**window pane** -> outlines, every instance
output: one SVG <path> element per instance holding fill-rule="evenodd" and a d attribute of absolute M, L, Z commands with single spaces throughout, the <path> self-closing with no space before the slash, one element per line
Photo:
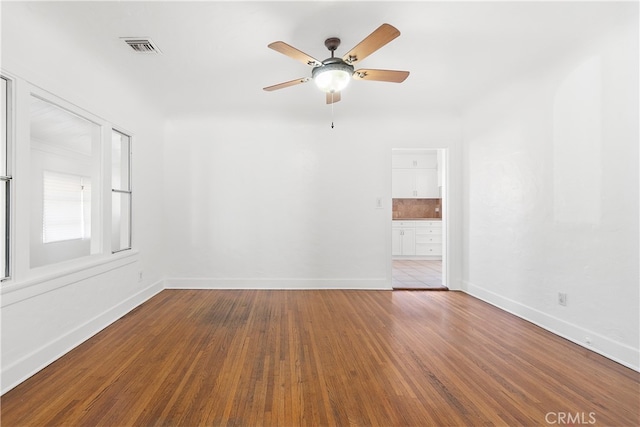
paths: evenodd
<path fill-rule="evenodd" d="M 44 171 L 43 192 L 44 196 L 43 235 L 43 242 L 48 243 L 78 239 L 89 239 L 91 235 L 91 193 L 90 178 Z"/>
<path fill-rule="evenodd" d="M 4 278 L 9 276 L 8 267 L 8 251 L 7 253 L 8 245 L 8 231 L 6 226 L 7 216 L 7 194 L 9 183 L 9 181 L 0 181 L 0 223 L 2 226 L 0 230 L 0 278 Z"/>
<path fill-rule="evenodd" d="M 129 175 L 130 171 L 129 164 L 130 142 L 130 137 L 114 130 L 112 133 L 112 189 L 130 191 L 130 182 Z"/>
<path fill-rule="evenodd" d="M 4 78 L 0 78 L 1 87 L 0 92 L 1 97 L 0 102 L 1 137 L 0 144 L 0 176 L 4 176 L 7 175 L 7 145 L 9 128 L 8 130 L 8 101 L 7 82 Z"/>
<path fill-rule="evenodd" d="M 29 195 L 31 205 L 30 234 L 30 266 L 36 267 L 81 257 L 100 252 L 100 242 L 91 236 L 100 236 L 100 194 L 92 194 L 91 189 L 100 190 L 100 126 L 82 117 L 32 95 L 31 100 L 30 133 L 30 172 L 31 190 Z"/>
<path fill-rule="evenodd" d="M 130 137 L 120 132 L 113 130 L 112 135 L 112 230 L 112 252 L 115 252 L 131 248 L 131 198 L 130 165 Z"/>
<path fill-rule="evenodd" d="M 9 241 L 10 231 L 9 227 L 10 187 L 10 182 L 8 179 L 8 144 L 10 136 L 9 107 L 8 81 L 0 77 L 0 176 L 3 177 L 0 181 L 0 279 L 9 277 L 9 247 L 10 249 Z"/>
<path fill-rule="evenodd" d="M 122 250 L 127 249 L 131 247 L 130 231 L 131 193 L 112 192 L 112 252 L 116 252 Z"/>

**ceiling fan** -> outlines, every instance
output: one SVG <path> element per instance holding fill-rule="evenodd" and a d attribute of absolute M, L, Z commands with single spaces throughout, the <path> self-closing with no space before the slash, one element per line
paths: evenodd
<path fill-rule="evenodd" d="M 400 32 L 394 26 L 384 23 L 341 58 L 335 57 L 334 54 L 341 42 L 339 38 L 332 37 L 325 40 L 325 45 L 331 53 L 331 57 L 320 61 L 293 47 L 281 41 L 272 42 L 268 47 L 312 67 L 311 77 L 304 77 L 263 88 L 266 91 L 272 91 L 308 82 L 313 79 L 319 89 L 326 93 L 326 103 L 330 104 L 341 100 L 341 92 L 348 84 L 351 78 L 358 80 L 368 80 L 401 83 L 408 77 L 409 71 L 370 69 L 359 69 L 354 71 L 354 64 L 362 60 L 388 43 L 399 36 Z"/>

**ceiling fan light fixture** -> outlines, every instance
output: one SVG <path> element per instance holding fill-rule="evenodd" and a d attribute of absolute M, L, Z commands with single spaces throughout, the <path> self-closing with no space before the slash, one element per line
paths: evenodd
<path fill-rule="evenodd" d="M 358 63 L 399 36 L 401 32 L 389 24 L 385 23 L 381 25 L 342 57 L 335 57 L 335 53 L 341 42 L 338 37 L 331 37 L 325 40 L 325 46 L 331 53 L 331 57 L 326 59 L 321 62 L 296 48 L 282 41 L 271 42 L 267 47 L 285 55 L 308 66 L 312 67 L 311 78 L 304 77 L 262 88 L 266 91 L 272 91 L 285 88 L 307 82 L 312 79 L 320 90 L 326 93 L 326 104 L 332 104 L 341 100 L 341 91 L 346 88 L 352 78 L 358 80 L 402 83 L 409 75 L 408 71 L 372 69 L 360 69 L 354 73 L 354 63 Z"/>
<path fill-rule="evenodd" d="M 322 66 L 314 68 L 312 71 L 312 76 L 317 87 L 324 92 L 329 93 L 341 92 L 342 90 L 346 88 L 353 75 L 354 70 L 352 66 L 341 61 L 335 62 L 326 63 Z"/>

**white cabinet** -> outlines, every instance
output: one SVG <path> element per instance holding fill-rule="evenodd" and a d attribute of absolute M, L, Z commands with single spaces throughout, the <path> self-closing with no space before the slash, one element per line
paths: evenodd
<path fill-rule="evenodd" d="M 409 169 L 413 168 L 432 169 L 437 169 L 437 153 L 416 154 L 392 154 L 392 169 Z"/>
<path fill-rule="evenodd" d="M 442 254 L 442 230 L 441 221 L 424 221 L 420 220 L 412 221 L 404 221 L 394 220 L 392 228 L 392 255 L 406 257 L 432 257 L 441 258 Z"/>
<path fill-rule="evenodd" d="M 438 186 L 437 159 L 437 154 L 432 154 L 411 155 L 407 154 L 394 154 L 392 157 L 392 198 L 439 198 L 440 194 Z"/>
<path fill-rule="evenodd" d="M 392 198 L 439 198 L 439 189 L 437 183 L 437 169 L 392 169 Z"/>
<path fill-rule="evenodd" d="M 415 171 L 416 173 L 416 194 L 417 198 L 439 198 L 440 196 L 437 179 L 437 169 L 419 169 Z"/>
<path fill-rule="evenodd" d="M 392 198 L 417 198 L 416 187 L 416 170 L 408 169 L 392 169 Z"/>
<path fill-rule="evenodd" d="M 442 256 L 442 226 L 440 221 L 416 221 L 415 234 L 415 254 L 421 256 Z"/>
<path fill-rule="evenodd" d="M 442 150 L 438 150 L 437 153 L 437 183 L 438 187 L 442 187 L 444 182 L 444 154 Z"/>
<path fill-rule="evenodd" d="M 409 227 L 396 227 L 394 226 L 392 230 L 392 255 L 415 255 L 415 228 Z"/>

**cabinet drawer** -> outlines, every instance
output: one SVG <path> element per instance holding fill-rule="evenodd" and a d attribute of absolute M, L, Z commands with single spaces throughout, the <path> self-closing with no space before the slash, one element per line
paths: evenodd
<path fill-rule="evenodd" d="M 442 255 L 442 244 L 416 243 L 416 255 L 429 255 L 438 256 Z"/>
<path fill-rule="evenodd" d="M 416 227 L 416 234 L 419 235 L 442 235 L 442 229 L 439 227 Z"/>
<path fill-rule="evenodd" d="M 442 235 L 440 234 L 422 234 L 416 233 L 416 243 L 427 244 L 441 244 L 442 242 Z"/>
<path fill-rule="evenodd" d="M 416 227 L 432 227 L 441 228 L 442 226 L 442 222 L 440 221 L 432 221 L 418 220 L 420 221 L 415 221 L 416 225 Z"/>
<path fill-rule="evenodd" d="M 411 220 L 405 221 L 393 220 L 392 222 L 392 226 L 395 227 L 414 227 L 416 222 L 417 221 L 409 221 Z"/>

